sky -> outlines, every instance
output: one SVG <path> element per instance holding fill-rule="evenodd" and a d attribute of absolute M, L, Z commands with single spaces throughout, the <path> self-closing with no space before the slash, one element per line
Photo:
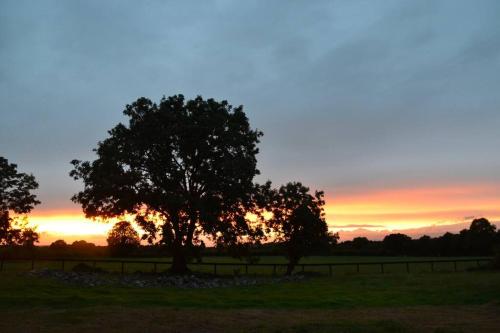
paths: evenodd
<path fill-rule="evenodd" d="M 44 1 L 1 0 L 0 5 L 0 155 L 19 166 L 20 171 L 33 173 L 39 182 L 38 198 L 43 202 L 29 216 L 42 235 L 42 245 L 58 238 L 87 239 L 100 243 L 111 225 L 84 220 L 80 207 L 69 200 L 83 186 L 69 177 L 71 159 L 93 160 L 92 150 L 118 122 L 127 121 L 122 113 L 124 106 L 142 96 L 155 100 L 182 92 L 188 99 L 200 95 L 243 105 L 253 127 L 264 131 L 258 157 L 259 181 L 272 180 L 276 186 L 292 180 L 325 191 L 327 220 L 332 231 L 339 231 L 343 240 L 362 234 L 376 239 L 393 230 L 403 230 L 413 235 L 455 232 L 467 226 L 474 217 L 485 216 L 495 222 L 500 220 L 500 31 L 500 1 L 458 1 L 399 0 L 337 1 Z"/>

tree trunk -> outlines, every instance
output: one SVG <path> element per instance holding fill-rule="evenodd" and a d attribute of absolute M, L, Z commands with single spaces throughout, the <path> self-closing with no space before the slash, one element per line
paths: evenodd
<path fill-rule="evenodd" d="M 188 272 L 189 271 L 187 265 L 186 255 L 182 245 L 177 245 L 173 250 L 173 259 L 172 264 L 170 270 L 171 273 L 176 274 L 184 274 Z"/>

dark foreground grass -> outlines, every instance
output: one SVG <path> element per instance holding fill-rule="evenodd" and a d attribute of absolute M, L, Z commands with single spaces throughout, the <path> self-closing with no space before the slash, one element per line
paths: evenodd
<path fill-rule="evenodd" d="M 0 273 L 0 308 L 21 308 L 41 306 L 56 308 L 65 307 L 88 307 L 98 305 L 115 305 L 135 307 L 162 306 L 184 308 L 272 308 L 276 309 L 291 308 L 345 308 L 424 305 L 460 305 L 494 303 L 500 302 L 500 273 L 485 272 L 459 273 L 358 275 L 341 275 L 330 278 L 312 278 L 304 282 L 265 284 L 261 286 L 201 289 L 147 288 L 121 287 L 82 287 L 70 285 L 47 279 L 29 277 L 21 273 Z"/>
<path fill-rule="evenodd" d="M 155 307 L 141 308 L 115 307 L 100 307 L 60 309 L 46 309 L 36 308 L 28 310 L 14 310 L 0 312 L 0 332 L 253 332 L 272 333 L 283 332 L 383 332 L 387 333 L 400 332 L 414 333 L 423 332 L 448 333 L 467 332 L 481 333 L 486 332 L 498 332 L 500 321 L 497 307 L 491 306 L 428 306 L 362 309 L 340 309 L 336 310 L 326 309 L 305 310 L 245 309 L 236 310 L 182 309 Z"/>
<path fill-rule="evenodd" d="M 25 273 L 13 272 L 0 273 L 0 332 L 17 331 L 56 332 L 73 331 L 117 331 L 224 332 L 450 332 L 500 332 L 500 273 L 490 272 L 399 274 L 343 274 L 328 278 L 312 278 L 304 282 L 300 282 L 244 287 L 188 290 L 169 288 L 95 287 L 82 287 L 64 284 L 52 280 L 28 277 Z"/>

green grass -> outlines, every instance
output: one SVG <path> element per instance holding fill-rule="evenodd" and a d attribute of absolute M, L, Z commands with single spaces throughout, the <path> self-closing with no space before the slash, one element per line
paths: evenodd
<path fill-rule="evenodd" d="M 396 270 L 385 274 L 365 272 L 358 274 L 347 271 L 335 271 L 333 277 L 312 277 L 306 281 L 231 288 L 198 289 L 111 287 L 83 287 L 62 283 L 51 279 L 30 277 L 25 272 L 31 267 L 12 266 L 9 262 L 0 273 L 0 332 L 33 331 L 41 332 L 96 331 L 124 332 L 129 331 L 163 331 L 167 327 L 176 332 L 188 331 L 197 332 L 202 326 L 208 332 L 260 332 L 264 333 L 311 332 L 428 332 L 443 333 L 500 331 L 500 320 L 490 314 L 500 311 L 500 272 L 484 271 L 426 273 L 416 271 L 410 274 Z M 318 260 L 380 261 L 381 257 L 365 258 L 341 257 L 337 258 L 308 258 L 307 261 Z M 218 260 L 222 258 L 205 258 L 206 261 Z M 270 263 L 278 258 L 264 258 Z M 384 258 L 398 261 L 403 258 Z"/>
<path fill-rule="evenodd" d="M 81 287 L 70 285 L 47 279 L 33 278 L 11 272 L 0 274 L 0 308 L 21 308 L 41 306 L 58 307 L 82 307 L 98 305 L 116 305 L 136 307 L 159 306 L 195 308 L 272 308 L 276 309 L 291 308 L 347 308 L 428 305 L 480 304 L 500 301 L 500 274 L 488 272 L 417 274 L 355 275 L 344 274 L 330 278 L 314 278 L 305 282 L 300 282 L 260 285 L 261 286 L 189 290 L 170 288 L 92 287 Z"/>

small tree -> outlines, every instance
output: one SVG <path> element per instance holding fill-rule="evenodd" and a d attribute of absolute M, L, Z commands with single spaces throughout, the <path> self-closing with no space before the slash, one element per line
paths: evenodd
<path fill-rule="evenodd" d="M 186 102 L 182 94 L 162 99 L 158 105 L 143 97 L 125 108 L 124 114 L 129 117 L 128 125 L 119 124 L 109 132 L 110 136 L 98 144 L 96 161 L 91 162 L 71 161 L 75 168 L 70 174 L 73 178 L 83 180 L 84 189 L 73 197 L 73 201 L 80 203 L 87 217 L 96 218 L 120 217 L 126 214 L 135 216 L 135 221 L 145 232 L 143 237 L 152 243 L 159 235 L 160 243 L 168 247 L 173 254 L 172 273 L 184 273 L 187 269 L 187 257 L 194 246 L 201 243 L 200 237 L 204 235 L 218 245 L 222 244 L 226 246 L 249 241 L 261 235 L 260 228 L 247 219 L 247 214 L 253 210 L 253 196 L 255 192 L 254 176 L 259 173 L 256 167 L 257 144 L 262 133 L 251 128 L 242 106 L 233 107 L 225 101 L 205 100 L 200 97 Z"/>
<path fill-rule="evenodd" d="M 411 237 L 404 234 L 398 233 L 390 234 L 384 237 L 383 242 L 384 249 L 391 255 L 408 255 L 411 247 L 412 241 Z"/>
<path fill-rule="evenodd" d="M 496 227 L 494 224 L 490 223 L 488 219 L 484 218 L 477 218 L 479 219 L 474 219 L 471 223 L 469 230 L 471 233 L 488 236 L 489 237 L 494 237 L 496 232 Z"/>
<path fill-rule="evenodd" d="M 270 190 L 267 195 L 269 203 L 268 209 L 272 212 L 272 217 L 266 221 L 268 229 L 275 241 L 283 243 L 289 263 L 285 274 L 290 275 L 294 268 L 302 257 L 311 253 L 312 251 L 336 244 L 338 238 L 338 234 L 332 234 L 328 232 L 328 228 L 324 216 L 323 208 L 324 204 L 323 195 L 325 194 L 321 191 L 316 191 L 313 196 L 309 193 L 309 189 L 298 182 L 293 182 L 280 187 L 279 190 Z"/>
<path fill-rule="evenodd" d="M 68 249 L 68 245 L 69 246 L 64 240 L 60 239 L 51 243 L 49 247 L 52 249 L 57 250 L 64 250 Z"/>
<path fill-rule="evenodd" d="M 126 255 L 130 254 L 133 250 L 137 249 L 140 244 L 140 238 L 138 233 L 133 227 L 130 222 L 126 221 L 120 221 L 114 225 L 112 229 L 109 231 L 107 239 L 108 246 L 114 255 Z"/>
<path fill-rule="evenodd" d="M 497 236 L 496 231 L 496 226 L 490 222 L 485 218 L 479 218 L 473 220 L 468 230 L 467 229 L 463 230 L 460 234 L 462 243 L 463 251 L 468 255 L 489 255 L 493 254 L 494 245 Z"/>
<path fill-rule="evenodd" d="M 35 180 L 34 176 L 18 172 L 16 164 L 10 164 L 7 159 L 0 157 L 0 245 L 18 244 L 31 245 L 38 241 L 38 235 L 33 229 L 29 228 L 17 216 L 12 216 L 13 214 L 18 215 L 23 215 L 29 213 L 36 205 L 40 203 L 31 192 L 38 188 L 38 184 Z"/>
<path fill-rule="evenodd" d="M 54 255 L 59 256 L 64 256 L 68 254 L 70 248 L 66 241 L 60 239 L 55 241 L 50 244 L 49 248 Z"/>
<path fill-rule="evenodd" d="M 76 254 L 82 256 L 91 256 L 95 255 L 96 251 L 96 246 L 94 243 L 88 242 L 84 240 L 79 240 L 75 241 L 71 244 L 70 249 L 73 254 Z"/>
<path fill-rule="evenodd" d="M 39 242 L 39 234 L 32 228 L 26 228 L 22 230 L 21 235 L 22 245 L 28 248 L 33 248 L 35 243 Z"/>
<path fill-rule="evenodd" d="M 363 237 L 356 237 L 352 239 L 352 247 L 357 250 L 367 250 L 367 249 L 370 244 L 370 240 L 367 239 L 369 238 Z"/>

